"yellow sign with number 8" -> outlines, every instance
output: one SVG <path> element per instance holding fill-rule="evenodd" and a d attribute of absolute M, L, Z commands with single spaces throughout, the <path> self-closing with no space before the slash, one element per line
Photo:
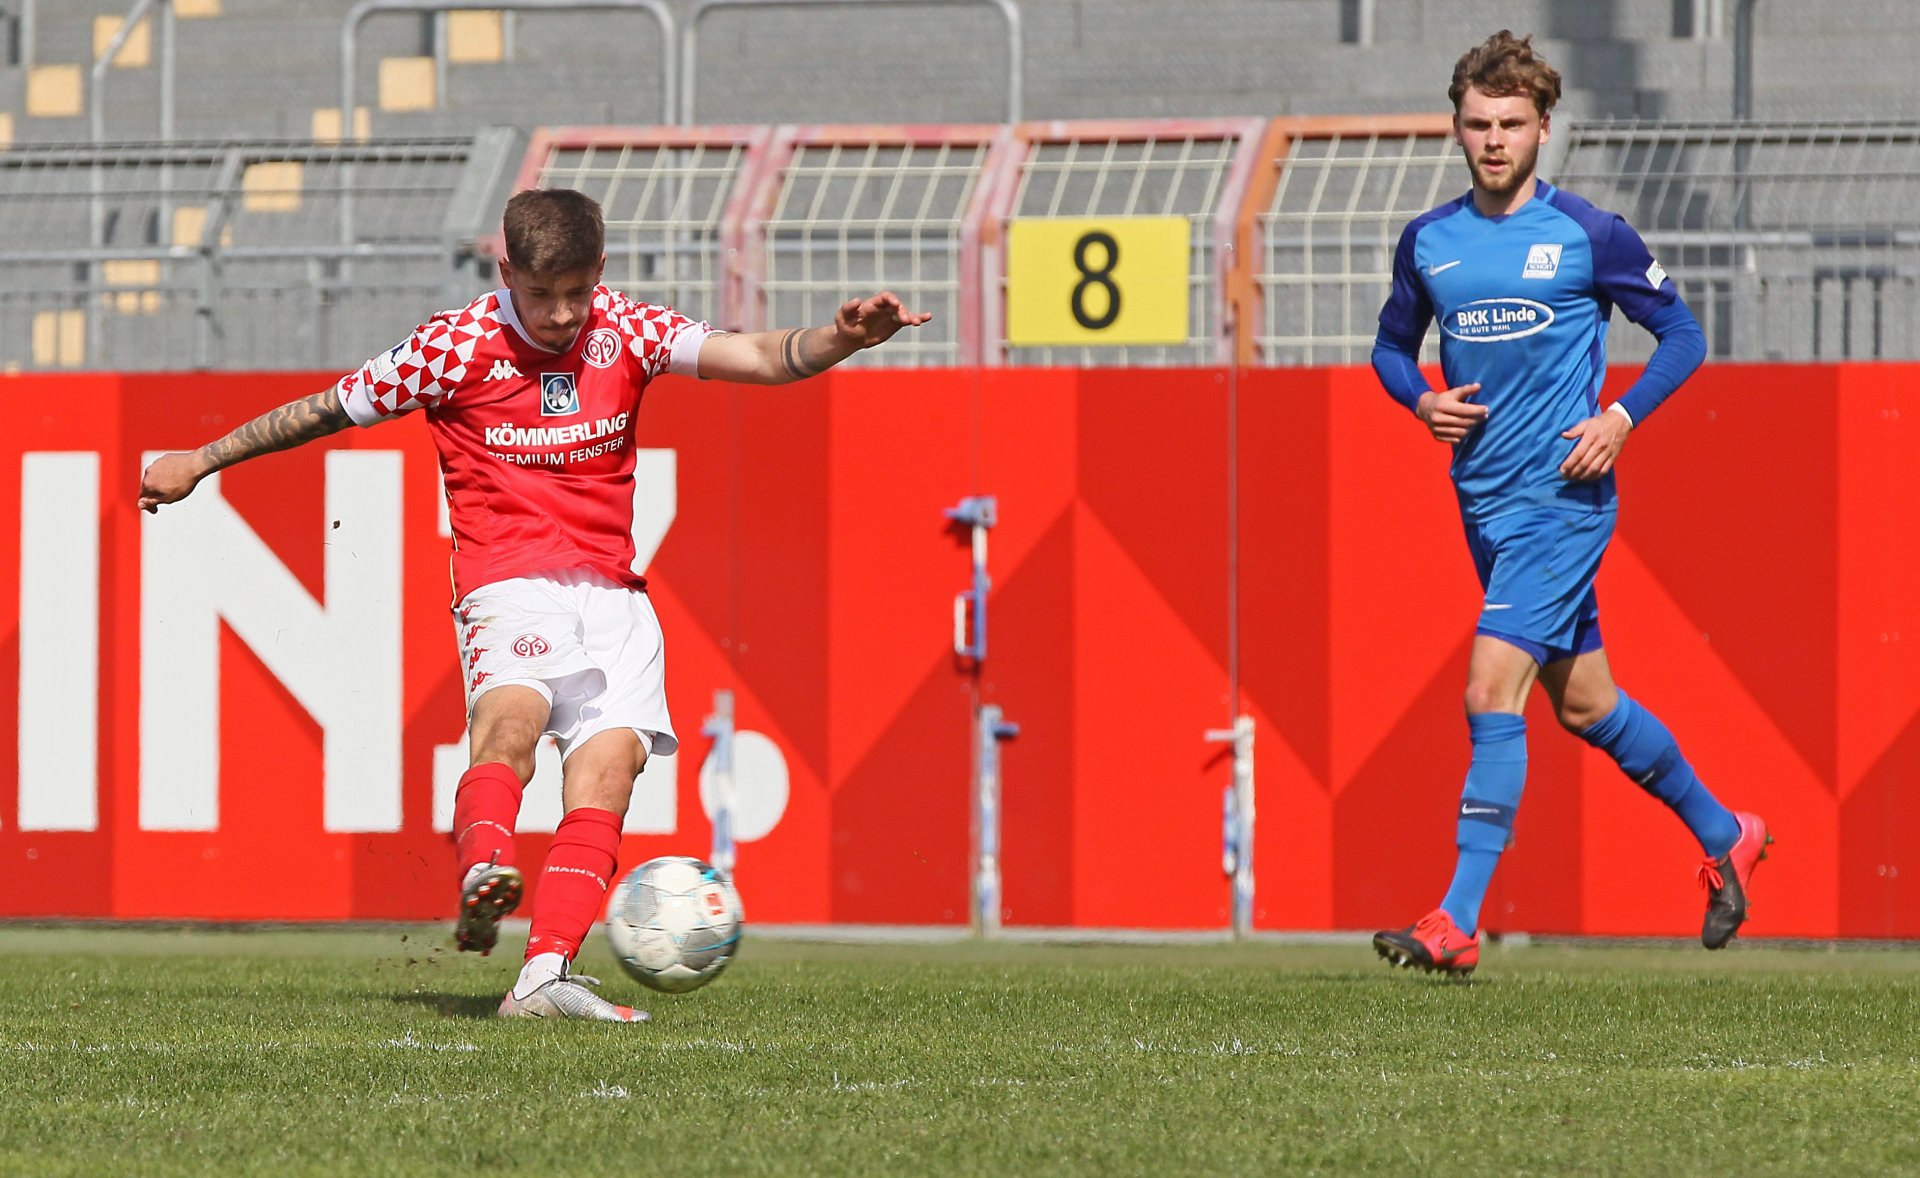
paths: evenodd
<path fill-rule="evenodd" d="M 1007 254 L 1007 338 L 1013 346 L 1132 344 L 1179 344 L 1188 341 L 1190 221 L 1179 217 L 1063 219 L 1055 218 L 1019 218 L 1009 223 Z"/>

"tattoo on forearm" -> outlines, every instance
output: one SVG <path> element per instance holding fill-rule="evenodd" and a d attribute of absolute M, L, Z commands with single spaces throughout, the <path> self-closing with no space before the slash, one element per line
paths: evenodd
<path fill-rule="evenodd" d="M 797 328 L 789 330 L 783 337 L 780 346 L 783 364 L 792 379 L 803 379 L 816 374 L 823 369 L 807 362 L 802 354 L 801 341 L 807 329 Z"/>
<path fill-rule="evenodd" d="M 261 454 L 288 449 L 341 430 L 351 422 L 340 403 L 336 388 L 329 388 L 308 397 L 280 406 L 240 426 L 224 437 L 208 445 L 207 454 L 220 469 Z"/>

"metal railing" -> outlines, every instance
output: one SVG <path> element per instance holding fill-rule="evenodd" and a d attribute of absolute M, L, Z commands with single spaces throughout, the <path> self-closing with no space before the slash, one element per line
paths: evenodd
<path fill-rule="evenodd" d="M 681 58 L 679 111 L 682 123 L 693 122 L 696 103 L 698 55 L 698 30 L 703 18 L 716 8 L 805 8 L 827 6 L 853 7 L 881 3 L 897 8 L 906 5 L 984 5 L 996 9 L 1006 22 L 1008 41 L 1008 75 L 1006 83 L 1006 122 L 1020 122 L 1023 106 L 1024 42 L 1020 9 L 1014 0 L 692 0 L 680 49 Z"/>
<path fill-rule="evenodd" d="M 697 92 L 698 28 L 704 17 L 716 8 L 756 8 L 857 7 L 864 4 L 955 6 L 984 6 L 996 10 L 1005 22 L 1007 38 L 1006 121 L 1020 121 L 1024 99 L 1024 41 L 1022 15 L 1016 0 L 692 0 L 683 32 L 666 0 L 490 0 L 480 5 L 473 0 L 359 0 L 344 17 L 339 43 L 340 123 L 344 134 L 351 134 L 358 91 L 360 27 L 372 16 L 391 13 L 447 13 L 478 8 L 508 15 L 528 11 L 638 11 L 652 16 L 661 28 L 661 123 L 690 125 Z M 105 99 L 104 75 L 109 63 L 151 8 L 158 8 L 160 24 L 159 139 L 172 141 L 176 92 L 173 0 L 136 0 L 115 37 L 93 66 L 87 105 L 95 143 L 104 141 Z M 19 66 L 32 66 L 37 18 L 35 0 L 21 0 L 16 14 L 11 4 L 0 11 L 17 22 L 16 45 Z M 438 27 L 434 54 L 436 95 L 445 93 L 447 60 L 443 25 Z"/>
<path fill-rule="evenodd" d="M 480 284 L 457 268 L 445 221 L 474 145 L 466 139 L 330 145 L 281 142 L 18 146 L 0 158 L 0 365 L 16 368 L 302 368 L 344 365 L 388 346 L 432 308 L 463 300 Z M 357 230 L 343 241 L 338 226 L 351 197 Z"/>
<path fill-rule="evenodd" d="M 1920 203 L 1920 123 L 1796 123 L 1728 122 L 1587 124 L 1571 126 L 1554 182 L 1624 216 L 1643 236 L 1704 325 L 1712 357 L 1756 361 L 1910 359 L 1920 355 L 1920 226 L 1912 212 Z M 1616 359 L 1644 357 L 1651 342 L 1642 332 L 1619 332 L 1609 338 Z"/>
<path fill-rule="evenodd" d="M 369 17 L 381 12 L 443 12 L 481 8 L 495 10 L 548 11 L 635 10 L 651 14 L 662 26 L 662 122 L 675 123 L 676 82 L 675 69 L 676 22 L 664 0 L 361 0 L 350 11 L 343 22 L 340 43 L 341 93 L 341 125 L 344 130 L 353 126 L 357 80 L 357 48 L 360 25 Z M 444 79 L 436 78 L 436 88 L 444 88 Z"/>

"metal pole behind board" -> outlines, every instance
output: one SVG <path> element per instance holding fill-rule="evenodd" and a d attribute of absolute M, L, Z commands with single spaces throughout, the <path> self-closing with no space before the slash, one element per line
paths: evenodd
<path fill-rule="evenodd" d="M 1232 783 L 1224 790 L 1222 871 L 1231 881 L 1231 922 L 1234 936 L 1244 938 L 1253 931 L 1255 880 L 1253 860 L 1255 817 L 1254 746 L 1254 725 L 1252 717 L 1244 714 L 1237 717 L 1230 729 L 1206 731 L 1205 738 L 1208 742 L 1231 743 L 1233 760 Z"/>
<path fill-rule="evenodd" d="M 971 897 L 972 927 L 977 936 L 992 937 L 999 932 L 1002 914 L 1001 837 L 1001 742 L 1018 736 L 1019 725 L 1006 721 L 1001 707 L 981 701 L 980 675 L 988 650 L 987 629 L 988 603 L 991 581 L 988 571 L 988 534 L 997 522 L 997 502 L 992 496 L 965 498 L 943 513 L 947 521 L 969 530 L 972 564 L 971 588 L 955 596 L 953 652 L 966 662 L 971 679 L 974 720 L 973 759 L 973 863 Z"/>
<path fill-rule="evenodd" d="M 701 733 L 713 742 L 711 757 L 714 787 L 711 802 L 712 841 L 709 862 L 725 879 L 734 880 L 736 871 L 735 816 L 737 799 L 734 775 L 734 693 L 730 690 L 717 688 L 714 692 L 714 711 L 703 723 Z"/>

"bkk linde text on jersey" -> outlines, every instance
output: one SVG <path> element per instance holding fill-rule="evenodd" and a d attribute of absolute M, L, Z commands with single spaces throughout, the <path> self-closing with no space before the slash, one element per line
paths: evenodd
<path fill-rule="evenodd" d="M 1514 323 L 1531 323 L 1538 319 L 1538 313 L 1528 307 L 1493 306 L 1486 308 L 1463 308 L 1457 314 L 1458 323 L 1462 326 L 1493 326 Z"/>

